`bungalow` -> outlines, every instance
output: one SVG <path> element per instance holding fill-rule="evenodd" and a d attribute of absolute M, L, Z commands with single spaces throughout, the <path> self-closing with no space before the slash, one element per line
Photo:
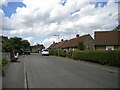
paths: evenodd
<path fill-rule="evenodd" d="M 53 49 L 54 47 L 57 43 L 53 42 L 53 44 L 52 44 L 47 48 L 49 49 Z"/>
<path fill-rule="evenodd" d="M 94 42 L 95 50 L 120 50 L 120 31 L 96 31 L 94 35 L 94 40 L 95 38 Z"/>
<path fill-rule="evenodd" d="M 93 40 L 93 39 L 90 35 L 90 34 L 85 35 L 81 36 L 80 37 L 77 33 L 76 37 L 77 38 L 75 38 L 68 40 L 63 41 L 62 39 L 62 41 L 57 43 L 52 43 L 54 44 L 50 45 L 49 49 L 58 49 L 71 50 L 76 50 L 78 46 L 78 44 L 81 40 L 82 41 L 85 47 L 85 50 L 93 50 L 94 49 Z"/>
<path fill-rule="evenodd" d="M 62 47 L 68 40 L 63 41 L 63 38 L 60 43 L 59 41 L 53 48 L 54 49 L 62 49 Z"/>
<path fill-rule="evenodd" d="M 66 42 L 62 47 L 62 49 L 71 50 L 76 50 L 78 47 L 78 43 L 82 41 L 85 47 L 85 50 L 93 50 L 94 49 L 93 40 L 93 39 L 90 35 L 90 34 L 85 35 L 81 36 L 80 37 L 77 33 L 76 38 L 71 39 Z"/>
<path fill-rule="evenodd" d="M 31 46 L 32 48 L 32 52 L 37 53 L 38 53 L 43 49 L 45 49 L 44 45 L 36 44 L 38 45 Z"/>

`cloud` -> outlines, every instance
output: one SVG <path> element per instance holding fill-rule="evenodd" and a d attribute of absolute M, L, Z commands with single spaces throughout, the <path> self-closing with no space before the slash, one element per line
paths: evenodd
<path fill-rule="evenodd" d="M 88 1 L 90 0 L 86 0 L 83 2 L 79 0 L 66 0 L 68 1 L 64 4 L 66 5 L 61 5 L 61 0 L 23 0 L 23 3 L 27 6 L 22 8 L 18 7 L 16 10 L 16 13 L 12 14 L 12 15 L 10 18 L 4 17 L 4 14 L 2 10 L 0 10 L 0 12 L 2 15 L 2 26 L 3 34 L 8 35 L 15 35 L 28 36 L 28 38 L 27 38 L 31 43 L 32 45 L 38 43 L 42 43 L 46 45 L 44 46 L 49 46 L 52 42 L 56 40 L 54 36 L 54 39 L 53 36 L 54 34 L 58 34 L 60 35 L 60 39 L 69 39 L 75 37 L 76 34 L 79 33 L 81 35 L 90 33 L 93 37 L 94 30 L 111 30 L 117 26 L 118 24 L 118 20 L 117 22 L 118 16 L 118 9 L 117 5 L 113 2 L 112 1 L 108 2 L 104 7 L 101 7 L 99 4 L 97 8 L 95 8 L 95 4 L 90 4 Z M 77 10 L 81 10 L 79 12 L 75 12 L 75 13 L 71 15 L 72 12 Z M 36 37 L 36 36 L 40 38 L 47 37 L 41 40 L 40 40 L 34 37 Z"/>

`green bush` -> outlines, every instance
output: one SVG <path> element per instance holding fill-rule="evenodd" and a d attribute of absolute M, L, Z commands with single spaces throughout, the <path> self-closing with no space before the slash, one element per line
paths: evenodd
<path fill-rule="evenodd" d="M 103 64 L 104 65 L 105 64 L 106 65 L 115 66 L 119 67 L 120 65 L 120 50 L 106 51 L 107 50 L 92 51 L 84 51 L 78 50 L 72 51 L 58 50 L 54 50 L 56 49 L 52 50 L 48 50 L 50 51 L 50 55 L 60 56 L 65 57 L 71 58 L 77 60 L 81 60 L 88 61 L 96 63 Z"/>
<path fill-rule="evenodd" d="M 64 57 L 66 57 L 66 50 L 58 50 L 58 55 Z"/>
<path fill-rule="evenodd" d="M 120 56 L 120 51 L 115 50 L 113 51 L 83 51 L 75 50 L 77 51 L 73 51 L 72 56 L 71 58 L 77 60 L 83 60 L 92 62 L 97 63 L 109 65 L 116 66 L 120 66 L 120 58 L 119 60 Z"/>
<path fill-rule="evenodd" d="M 66 55 L 68 58 L 72 58 L 72 55 L 73 51 L 67 51 Z"/>

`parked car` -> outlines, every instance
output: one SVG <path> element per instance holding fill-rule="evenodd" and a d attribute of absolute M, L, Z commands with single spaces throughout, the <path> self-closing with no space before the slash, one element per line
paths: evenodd
<path fill-rule="evenodd" d="M 49 51 L 47 49 L 43 49 L 42 51 L 42 55 L 46 55 L 49 56 Z"/>
<path fill-rule="evenodd" d="M 25 55 L 30 55 L 30 49 L 26 49 L 25 51 Z"/>

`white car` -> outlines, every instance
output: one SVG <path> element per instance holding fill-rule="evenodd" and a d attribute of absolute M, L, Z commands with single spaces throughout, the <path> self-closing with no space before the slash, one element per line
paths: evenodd
<path fill-rule="evenodd" d="M 46 55 L 49 56 L 49 51 L 47 49 L 43 49 L 45 50 L 42 50 L 42 55 Z"/>

